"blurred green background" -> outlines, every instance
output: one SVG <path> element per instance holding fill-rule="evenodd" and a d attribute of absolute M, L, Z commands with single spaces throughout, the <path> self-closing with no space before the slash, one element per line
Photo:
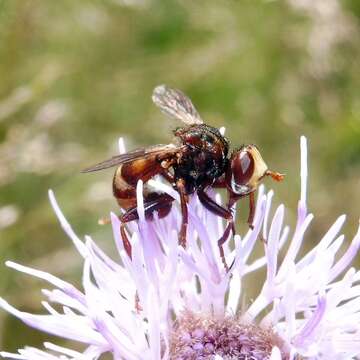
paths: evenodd
<path fill-rule="evenodd" d="M 288 209 L 287 222 L 293 225 L 299 196 L 299 137 L 303 134 L 308 137 L 310 154 L 309 207 L 316 217 L 307 238 L 309 246 L 315 243 L 339 214 L 348 213 L 348 220 L 345 232 L 349 240 L 356 230 L 360 213 L 360 4 L 358 0 L 289 0 L 285 1 L 229 0 L 184 1 L 128 0 L 79 1 L 2 0 L 0 7 L 0 294 L 19 308 L 27 311 L 40 312 L 41 288 L 46 284 L 6 268 L 3 261 L 10 259 L 51 272 L 80 286 L 82 260 L 60 228 L 48 202 L 47 190 L 52 187 L 65 214 L 79 235 L 91 234 L 100 245 L 115 256 L 110 228 L 97 226 L 97 219 L 117 209 L 111 193 L 112 170 L 94 174 L 79 174 L 81 169 L 117 153 L 117 138 L 124 135 L 128 148 L 171 141 L 170 129 L 178 125 L 165 119 L 150 101 L 153 87 L 163 82 L 181 89 L 190 96 L 202 116 L 209 124 L 219 127 L 225 125 L 232 144 L 257 143 L 270 167 L 288 174 L 283 184 L 266 183 L 276 190 L 275 203 L 284 202 Z M 0 315 L 0 349 L 11 350 L 27 344 L 38 346 L 48 337 L 30 329 L 2 311 Z M 241 210 L 241 218 L 246 219 L 245 210 Z"/>

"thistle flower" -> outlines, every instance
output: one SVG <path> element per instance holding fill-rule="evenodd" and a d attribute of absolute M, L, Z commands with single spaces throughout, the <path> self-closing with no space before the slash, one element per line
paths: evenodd
<path fill-rule="evenodd" d="M 196 195 L 189 202 L 189 225 L 186 250 L 178 246 L 178 233 L 181 219 L 179 210 L 175 207 L 165 219 L 145 220 L 141 181 L 137 188 L 138 212 L 141 220 L 129 224 L 128 231 L 132 249 L 132 260 L 126 254 L 119 230 L 120 225 L 117 215 L 111 214 L 114 237 L 120 259 L 114 260 L 107 256 L 88 235 L 83 242 L 74 232 L 62 213 L 51 190 L 49 194 L 51 203 L 62 227 L 84 259 L 82 290 L 50 274 L 7 261 L 7 266 L 47 281 L 53 287 L 42 291 L 47 300 L 42 303 L 47 314 L 35 315 L 19 311 L 1 298 L 0 306 L 30 326 L 54 335 L 85 344 L 81 353 L 48 343 L 44 343 L 46 351 L 27 347 L 16 354 L 0 353 L 5 358 L 40 360 L 70 359 L 93 360 L 108 352 L 116 359 L 219 359 L 354 359 L 360 356 L 360 272 L 352 268 L 348 269 L 360 246 L 360 228 L 345 252 L 340 250 L 345 238 L 339 233 L 345 221 L 345 215 L 339 217 L 313 249 L 299 257 L 299 250 L 306 238 L 305 234 L 313 218 L 306 208 L 307 156 L 306 138 L 301 137 L 301 191 L 296 228 L 290 237 L 290 228 L 284 225 L 285 208 L 281 204 L 271 216 L 272 191 L 265 193 L 263 186 L 259 190 L 253 230 L 248 230 L 244 236 L 234 235 L 234 246 L 225 245 L 226 261 L 233 264 L 229 272 L 224 269 L 216 243 L 224 231 L 223 221 L 201 207 Z M 244 295 L 243 282 L 246 276 L 265 266 L 266 276 L 258 296 L 244 309 L 239 309 Z M 253 261 L 249 261 L 258 238 L 263 239 L 264 255 Z M 153 184 L 177 198 L 177 193 L 166 185 L 153 180 Z M 287 251 L 282 259 L 277 255 L 284 246 Z M 56 310 L 50 303 L 57 304 Z"/>

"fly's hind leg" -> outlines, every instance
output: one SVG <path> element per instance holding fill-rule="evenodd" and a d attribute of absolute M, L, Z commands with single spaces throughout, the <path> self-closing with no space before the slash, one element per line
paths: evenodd
<path fill-rule="evenodd" d="M 120 226 L 120 233 L 123 243 L 124 248 L 127 254 L 130 259 L 131 261 L 132 259 L 132 249 L 131 244 L 128 238 L 125 228 L 125 224 L 122 222 Z M 121 221 L 121 218 L 120 219 Z"/>
<path fill-rule="evenodd" d="M 145 219 L 151 219 L 154 211 L 158 212 L 160 218 L 164 217 L 168 214 L 171 209 L 172 203 L 174 200 L 174 198 L 167 194 L 150 193 L 145 199 L 144 203 Z M 128 209 L 123 215 L 119 216 L 120 222 L 125 223 L 140 219 L 137 210 L 137 205 Z"/>
<path fill-rule="evenodd" d="M 152 193 L 146 198 L 144 202 L 145 218 L 149 219 L 152 218 L 154 211 L 157 211 L 159 218 L 163 218 L 170 212 L 172 204 L 174 200 L 170 195 L 164 194 Z M 118 217 L 121 222 L 120 229 L 120 233 L 123 241 L 124 247 L 130 259 L 131 259 L 132 255 L 131 249 L 131 245 L 125 230 L 125 224 L 131 221 L 140 219 L 139 218 L 136 205 L 135 207 L 130 208 L 123 214 Z"/>
<path fill-rule="evenodd" d="M 150 218 L 153 216 L 153 212 L 157 210 L 159 218 L 163 218 L 170 212 L 172 204 L 174 200 L 170 195 L 164 194 L 152 193 L 146 198 L 144 202 L 145 218 Z M 125 224 L 128 222 L 139 219 L 137 207 L 132 207 L 126 211 L 123 215 L 119 216 L 119 220 L 121 221 L 120 232 L 125 250 L 130 259 L 132 259 L 132 251 L 131 244 L 128 238 L 125 228 Z M 138 293 L 136 291 L 135 298 L 135 308 L 138 314 L 142 311 L 142 307 L 140 301 Z M 151 200 L 149 199 L 151 196 Z"/>
<path fill-rule="evenodd" d="M 124 222 L 122 220 L 122 216 L 120 216 L 118 217 L 121 222 L 120 229 L 120 233 L 123 243 L 124 248 L 129 258 L 132 259 L 132 254 L 131 245 L 127 235 Z M 104 225 L 111 224 L 111 222 L 110 218 L 101 218 L 98 220 L 98 224 L 100 225 Z"/>

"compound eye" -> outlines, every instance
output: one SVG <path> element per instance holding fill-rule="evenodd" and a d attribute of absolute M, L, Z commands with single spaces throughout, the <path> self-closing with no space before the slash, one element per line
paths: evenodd
<path fill-rule="evenodd" d="M 235 155 L 232 160 L 232 164 L 231 166 L 232 170 L 233 178 L 236 184 L 241 185 L 246 185 L 251 178 L 254 172 L 254 160 L 252 155 L 246 150 L 242 150 Z"/>

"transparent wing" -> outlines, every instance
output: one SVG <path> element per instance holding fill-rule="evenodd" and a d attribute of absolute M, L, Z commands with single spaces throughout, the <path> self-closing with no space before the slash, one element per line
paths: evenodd
<path fill-rule="evenodd" d="M 159 107 L 162 112 L 171 117 L 180 120 L 188 125 L 196 125 L 203 124 L 203 121 L 189 98 L 185 94 L 179 90 L 170 88 L 165 85 L 160 85 L 155 88 L 153 92 L 152 99 L 155 104 Z"/>
<path fill-rule="evenodd" d="M 132 161 L 139 158 L 144 157 L 145 153 L 145 149 L 136 149 L 134 151 L 119 155 L 111 157 L 111 158 L 101 162 L 97 164 L 80 171 L 84 173 L 97 171 L 105 169 L 119 165 L 128 162 Z"/>
<path fill-rule="evenodd" d="M 141 158 L 146 159 L 151 156 L 159 154 L 163 158 L 165 159 L 175 154 L 180 148 L 174 145 L 170 144 L 171 145 L 158 145 L 147 148 L 140 148 L 120 155 L 114 156 L 108 159 L 97 164 L 87 168 L 81 171 L 83 173 L 93 172 L 98 171 L 116 166 L 136 160 Z"/>

